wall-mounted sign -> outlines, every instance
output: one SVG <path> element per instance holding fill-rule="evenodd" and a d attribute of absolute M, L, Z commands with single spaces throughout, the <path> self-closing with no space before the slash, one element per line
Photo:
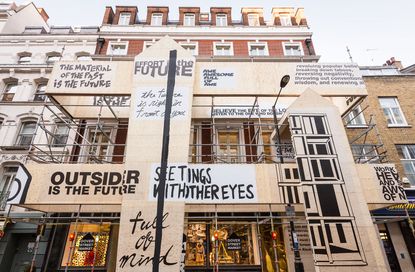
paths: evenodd
<path fill-rule="evenodd" d="M 394 166 L 389 166 L 376 165 L 374 168 L 377 180 L 380 187 L 382 195 L 384 200 L 389 202 L 389 201 L 393 202 L 398 201 L 406 201 L 406 195 L 401 183 L 399 179 L 399 174 Z"/>
<path fill-rule="evenodd" d="M 11 184 L 9 191 L 10 191 L 7 201 L 7 204 L 20 204 L 24 202 L 26 198 L 26 195 L 30 185 L 32 177 L 24 165 L 21 165 L 18 170 L 14 179 Z"/>
<path fill-rule="evenodd" d="M 135 115 L 137 119 L 143 119 L 152 120 L 163 119 L 165 110 L 166 102 L 166 89 L 163 87 L 150 87 L 146 88 L 140 88 L 138 91 L 136 106 L 135 111 Z M 189 88 L 175 88 L 173 98 L 171 116 L 172 119 L 182 119 L 188 117 L 189 111 L 190 95 Z"/>
<path fill-rule="evenodd" d="M 200 74 L 200 82 L 201 88 L 232 88 L 235 84 L 235 69 L 229 68 L 207 69 L 201 68 L 199 72 Z"/>
<path fill-rule="evenodd" d="M 95 239 L 93 235 L 90 233 L 88 233 L 82 237 L 79 243 L 78 251 L 92 251 L 94 248 L 95 243 Z"/>
<path fill-rule="evenodd" d="M 167 175 L 165 195 L 165 200 L 176 201 L 183 201 L 191 203 L 248 203 L 257 201 L 256 173 L 254 165 L 216 165 L 194 164 L 170 164 L 167 170 Z M 159 180 L 160 168 L 158 164 L 153 164 L 150 181 L 149 196 L 150 200 L 155 200 L 157 197 L 157 188 Z"/>
<path fill-rule="evenodd" d="M 242 241 L 240 237 L 239 237 L 234 233 L 232 233 L 228 238 L 226 241 L 227 249 L 227 250 L 234 251 L 241 250 L 242 248 Z"/>

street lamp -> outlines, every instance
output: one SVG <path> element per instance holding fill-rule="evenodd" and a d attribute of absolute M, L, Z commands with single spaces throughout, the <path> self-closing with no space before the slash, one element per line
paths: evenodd
<path fill-rule="evenodd" d="M 275 102 L 272 107 L 274 123 L 277 135 L 278 146 L 277 147 L 277 157 L 279 153 L 280 155 L 280 162 L 283 163 L 282 151 L 281 146 L 281 141 L 278 123 L 277 119 L 277 115 L 276 110 L 275 108 L 282 90 L 288 84 L 290 80 L 290 76 L 289 75 L 285 75 L 281 78 L 280 85 L 280 89 L 277 95 Z"/>

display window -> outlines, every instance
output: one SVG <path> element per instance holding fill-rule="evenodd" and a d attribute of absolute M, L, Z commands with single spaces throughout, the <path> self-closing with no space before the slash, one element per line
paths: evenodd
<path fill-rule="evenodd" d="M 64 253 L 62 259 L 61 266 L 78 267 L 105 267 L 107 262 L 107 254 L 110 237 L 110 223 L 97 224 L 75 223 L 71 223 L 66 242 Z"/>
<path fill-rule="evenodd" d="M 272 238 L 272 228 L 270 224 L 263 224 L 259 226 L 260 236 L 260 242 L 259 246 L 261 249 L 261 257 L 263 265 L 263 272 L 287 272 L 288 270 L 287 260 L 284 242 L 282 226 L 278 225 L 274 225 L 274 232 L 276 232 L 276 237 Z M 275 254 L 277 256 L 279 271 L 274 268 L 275 258 Z"/>
<path fill-rule="evenodd" d="M 188 266 L 205 266 L 206 262 L 207 234 L 206 224 L 202 223 L 195 223 L 193 224 L 189 224 L 186 233 L 187 240 L 186 243 L 186 258 L 185 264 Z"/>

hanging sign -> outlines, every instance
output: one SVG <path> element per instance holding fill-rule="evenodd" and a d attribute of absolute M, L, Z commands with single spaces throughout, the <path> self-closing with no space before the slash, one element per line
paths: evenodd
<path fill-rule="evenodd" d="M 79 244 L 78 251 L 92 251 L 94 248 L 95 243 L 95 239 L 93 235 L 91 233 L 87 233 L 80 241 Z"/>

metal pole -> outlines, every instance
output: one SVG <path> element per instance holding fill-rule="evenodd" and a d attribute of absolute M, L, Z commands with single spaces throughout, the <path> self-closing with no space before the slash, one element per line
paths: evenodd
<path fill-rule="evenodd" d="M 276 240 L 272 239 L 272 245 L 274 256 L 275 262 L 274 260 L 275 264 L 276 271 L 279 271 L 278 257 L 277 250 Z M 274 232 L 274 228 L 273 217 L 272 213 L 271 204 L 269 204 L 270 217 L 271 223 L 271 231 Z"/>
<path fill-rule="evenodd" d="M 168 163 L 168 159 L 170 131 L 170 118 L 172 107 L 173 95 L 175 84 L 176 64 L 177 54 L 177 50 L 170 50 L 168 76 L 166 94 L 166 103 L 164 120 L 163 137 L 162 145 L 161 164 L 160 178 L 159 185 L 157 191 L 157 207 L 156 226 L 155 245 L 153 263 L 153 272 L 159 272 L 160 257 L 162 238 L 164 207 L 165 189 L 167 169 Z"/>
<path fill-rule="evenodd" d="M 272 107 L 273 115 L 273 119 L 275 128 L 277 135 L 277 157 L 278 155 L 280 159 L 280 163 L 284 163 L 282 152 L 281 141 L 279 128 L 276 111 L 276 105 L 278 101 L 280 94 L 283 88 L 281 87 L 279 91 L 274 104 Z"/>
<path fill-rule="evenodd" d="M 77 231 L 79 216 L 80 218 L 80 213 L 82 205 L 79 205 L 78 210 L 78 211 L 75 223 L 75 229 L 74 238 L 71 242 L 70 248 L 67 260 L 64 271 L 67 272 L 68 270 L 68 265 L 69 265 L 71 260 L 71 256 L 73 252 L 73 250 L 76 245 L 75 243 L 77 238 L 77 234 L 78 230 Z M 69 231 L 70 231 L 70 225 L 69 227 Z M 68 231 L 68 235 L 70 235 L 70 234 Z"/>

